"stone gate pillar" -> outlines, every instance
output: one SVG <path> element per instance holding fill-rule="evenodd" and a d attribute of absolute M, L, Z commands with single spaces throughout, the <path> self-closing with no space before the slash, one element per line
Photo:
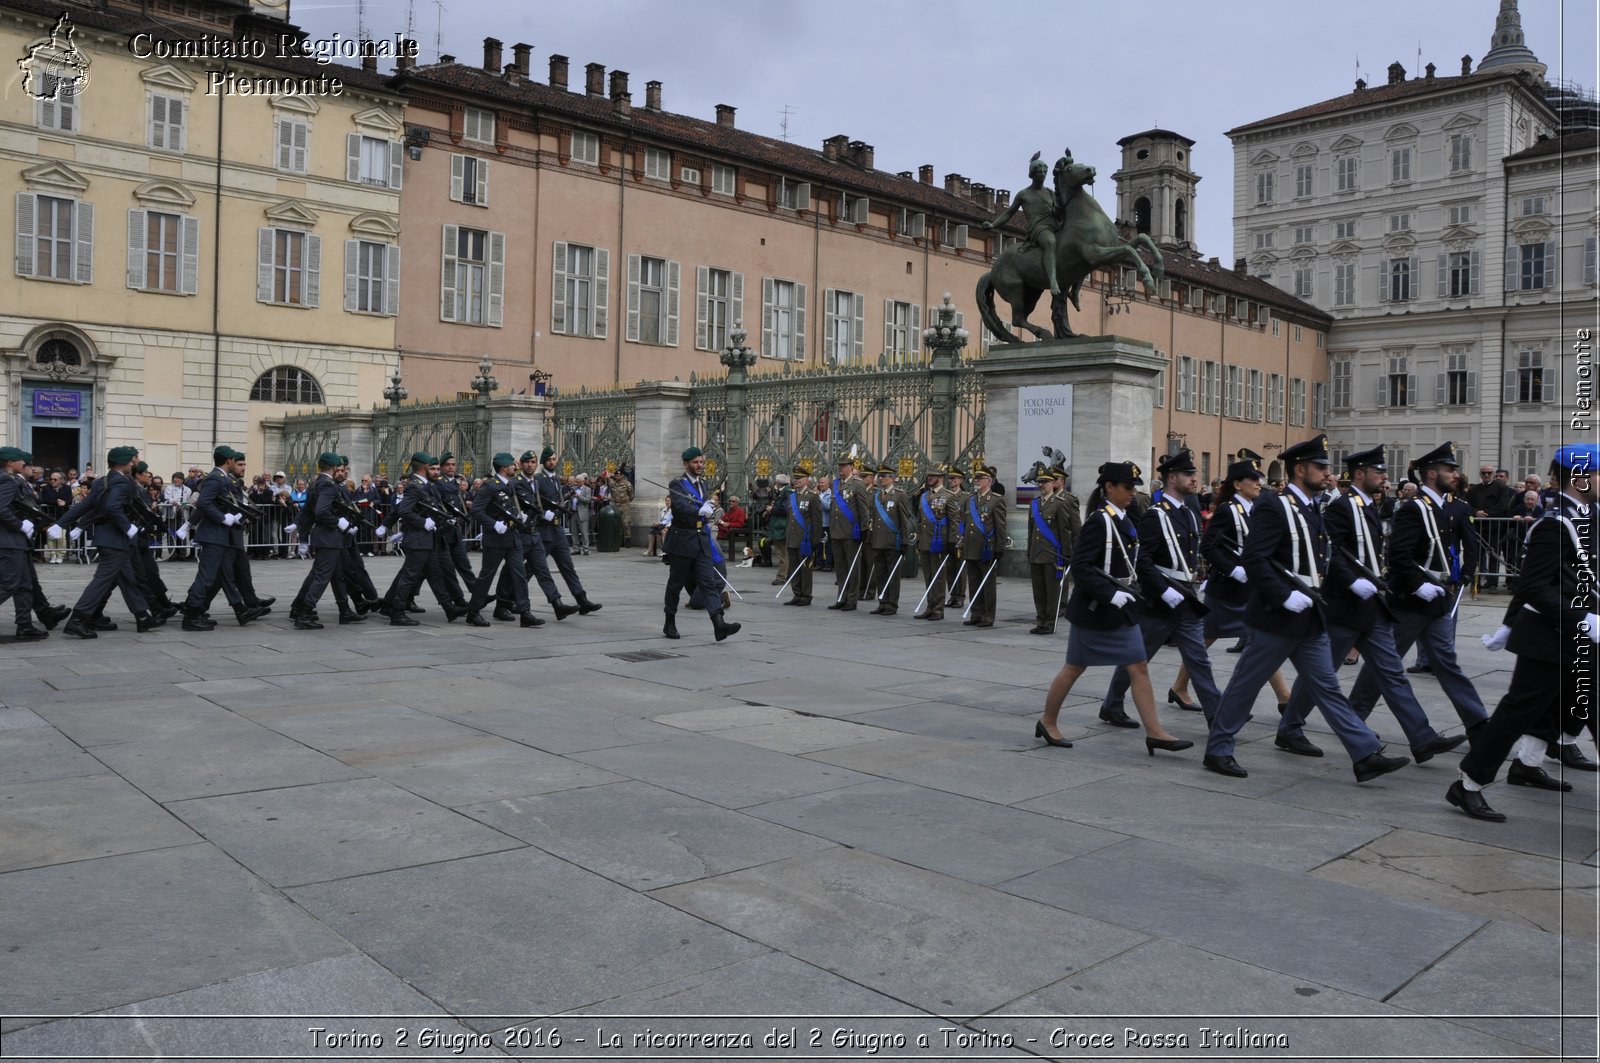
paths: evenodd
<path fill-rule="evenodd" d="M 691 443 L 690 404 L 690 384 L 678 381 L 650 381 L 627 389 L 635 403 L 634 449 L 635 484 L 635 501 L 625 518 L 636 533 L 654 523 L 659 515 L 659 503 L 666 494 L 666 484 L 682 473 L 681 453 Z M 636 537 L 633 541 L 637 543 L 644 539 Z"/>

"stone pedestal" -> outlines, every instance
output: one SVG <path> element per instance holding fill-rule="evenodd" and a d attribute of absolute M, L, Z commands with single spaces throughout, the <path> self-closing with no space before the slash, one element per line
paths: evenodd
<path fill-rule="evenodd" d="M 515 459 L 527 449 L 539 453 L 547 441 L 546 421 L 554 404 L 547 396 L 497 396 L 488 400 L 489 419 L 488 452 L 484 457 L 486 462 L 491 461 L 494 453 L 508 452 Z M 492 465 L 485 464 L 485 475 L 492 470 Z"/>
<path fill-rule="evenodd" d="M 1149 343 L 1115 335 L 994 346 L 976 365 L 985 382 L 985 450 L 987 463 L 998 467 L 1002 482 L 1010 486 L 1025 469 L 1015 470 L 1021 387 L 1073 384 L 1070 468 L 1072 491 L 1084 502 L 1093 489 L 1099 465 L 1112 461 L 1135 461 L 1143 470 L 1150 460 L 1156 377 L 1165 364 Z M 1012 575 L 1026 572 L 1027 510 L 1013 507 L 1010 512 L 1010 534 L 1014 543 L 1002 571 Z M 1145 469 L 1147 483 L 1153 470 Z"/>
<path fill-rule="evenodd" d="M 667 494 L 665 485 L 682 474 L 681 452 L 691 444 L 690 408 L 690 385 L 677 381 L 644 382 L 627 390 L 635 402 L 634 453 L 635 481 L 635 500 L 624 517 L 633 532 L 633 542 L 642 544 L 645 530 L 657 520 L 660 511 L 659 502 Z"/>

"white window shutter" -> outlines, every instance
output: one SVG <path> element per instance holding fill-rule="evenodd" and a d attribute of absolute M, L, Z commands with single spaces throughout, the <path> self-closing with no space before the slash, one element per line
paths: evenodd
<path fill-rule="evenodd" d="M 894 299 L 884 299 L 883 304 L 883 349 L 887 351 L 894 351 Z"/>
<path fill-rule="evenodd" d="M 1436 372 L 1435 403 L 1439 406 L 1444 406 L 1447 402 L 1447 380 L 1448 374 L 1444 372 Z"/>
<path fill-rule="evenodd" d="M 773 333 L 774 321 L 775 283 L 772 277 L 764 277 L 762 284 L 762 351 L 769 353 L 776 353 Z"/>
<path fill-rule="evenodd" d="M 1597 282 L 1597 274 L 1600 274 L 1600 238 L 1589 237 L 1585 239 L 1584 250 L 1583 284 L 1594 286 Z"/>
<path fill-rule="evenodd" d="M 955 226 L 954 232 L 953 245 L 957 250 L 963 250 L 967 248 L 968 242 L 969 226 L 965 224 Z"/>
<path fill-rule="evenodd" d="M 384 313 L 391 316 L 397 315 L 400 296 L 400 272 L 401 248 L 397 245 L 386 245 L 386 264 L 384 280 Z"/>
<path fill-rule="evenodd" d="M 867 296 L 857 294 L 850 301 L 851 316 L 850 331 L 850 354 L 856 360 L 856 364 L 860 366 L 867 336 Z"/>
<path fill-rule="evenodd" d="M 594 281 L 591 288 L 594 303 L 592 308 L 593 338 L 606 338 L 608 334 L 609 310 L 609 250 L 598 247 L 594 253 Z"/>
<path fill-rule="evenodd" d="M 476 204 L 481 207 L 488 207 L 489 172 L 490 164 L 488 160 L 480 158 L 477 162 L 475 180 L 475 188 Z"/>
<path fill-rule="evenodd" d="M 920 212 L 913 215 L 911 221 L 911 236 L 915 239 L 926 239 L 926 225 L 927 221 L 925 213 Z"/>
<path fill-rule="evenodd" d="M 39 101 L 39 114 L 38 125 L 44 128 L 53 130 L 58 128 L 56 101 L 45 99 Z"/>
<path fill-rule="evenodd" d="M 22 276 L 32 276 L 36 273 L 35 213 L 36 199 L 32 192 L 21 192 L 16 194 L 16 273 Z"/>
<path fill-rule="evenodd" d="M 126 286 L 131 289 L 141 289 L 145 287 L 147 261 L 146 252 L 147 214 L 145 210 L 134 209 L 129 211 L 128 219 L 127 275 Z"/>
<path fill-rule="evenodd" d="M 731 273 L 730 292 L 730 324 L 742 327 L 744 322 L 744 277 L 742 272 L 735 271 Z"/>
<path fill-rule="evenodd" d="M 302 305 L 313 308 L 320 306 L 320 270 L 322 237 L 308 233 L 305 237 L 305 298 Z"/>
<path fill-rule="evenodd" d="M 92 282 L 94 231 L 94 208 L 92 204 L 80 201 L 74 204 L 73 218 L 76 258 L 76 267 L 75 280 L 79 283 L 87 284 Z"/>
<path fill-rule="evenodd" d="M 663 323 L 662 334 L 668 346 L 674 347 L 678 346 L 679 329 L 680 262 L 668 260 L 666 272 L 666 290 L 663 305 Z"/>
<path fill-rule="evenodd" d="M 1379 302 L 1385 302 L 1389 301 L 1391 278 L 1391 260 L 1380 260 L 1378 272 L 1378 288 L 1377 297 Z"/>
<path fill-rule="evenodd" d="M 1517 290 L 1519 278 L 1520 252 L 1518 245 L 1513 244 L 1506 247 L 1504 282 L 1504 289 L 1508 291 Z"/>
<path fill-rule="evenodd" d="M 1481 260 L 1482 256 L 1481 251 L 1475 249 L 1470 252 L 1470 295 L 1480 295 Z"/>
<path fill-rule="evenodd" d="M 640 334 L 640 286 L 642 262 L 642 255 L 629 253 L 627 267 L 626 330 L 625 339 L 631 342 L 638 342 Z"/>
<path fill-rule="evenodd" d="M 864 226 L 868 221 L 870 206 L 869 198 L 862 197 L 855 200 L 852 205 L 852 223 Z"/>
<path fill-rule="evenodd" d="M 557 334 L 566 334 L 567 328 L 566 285 L 568 244 L 562 241 L 555 241 L 553 248 L 551 332 Z"/>
<path fill-rule="evenodd" d="M 343 307 L 346 312 L 358 311 L 358 278 L 360 255 L 360 240 L 345 240 L 344 245 Z"/>
<path fill-rule="evenodd" d="M 1420 286 L 1419 256 L 1413 255 L 1408 257 L 1408 282 L 1407 299 L 1418 299 L 1420 292 Z"/>
<path fill-rule="evenodd" d="M 1559 246 L 1556 240 L 1545 241 L 1544 249 L 1545 261 L 1545 273 L 1544 288 L 1549 289 L 1559 288 L 1558 277 L 1558 271 L 1560 262 L 1559 253 Z"/>
<path fill-rule="evenodd" d="M 275 122 L 276 131 L 277 169 L 284 171 L 292 171 L 294 159 L 294 135 L 293 130 L 295 123 L 285 119 L 279 118 Z"/>
<path fill-rule="evenodd" d="M 805 361 L 807 356 L 805 343 L 806 321 L 806 285 L 795 283 L 795 331 L 794 354 L 797 359 Z"/>
<path fill-rule="evenodd" d="M 346 180 L 353 183 L 359 181 L 360 175 L 361 141 L 361 134 L 349 133 L 347 139 Z"/>
<path fill-rule="evenodd" d="M 922 308 L 920 304 L 912 303 L 909 309 L 909 333 L 907 339 L 907 352 L 914 354 L 919 353 L 921 349 L 922 315 Z"/>
<path fill-rule="evenodd" d="M 1448 298 L 1449 291 L 1448 287 L 1449 271 L 1448 256 L 1441 252 L 1437 257 L 1436 275 L 1437 279 L 1437 298 Z"/>
<path fill-rule="evenodd" d="M 1381 373 L 1377 381 L 1376 396 L 1376 405 L 1379 407 L 1388 407 L 1388 376 Z"/>
<path fill-rule="evenodd" d="M 801 182 L 796 185 L 795 206 L 796 210 L 807 210 L 811 208 L 811 182 Z"/>
<path fill-rule="evenodd" d="M 181 231 L 182 253 L 180 279 L 180 291 L 185 294 L 197 294 L 198 286 L 200 223 L 198 219 L 185 216 L 181 221 Z"/>
<path fill-rule="evenodd" d="M 458 154 L 452 154 L 450 160 L 449 193 L 450 200 L 456 202 L 462 202 L 464 197 L 464 177 L 465 157 Z"/>
<path fill-rule="evenodd" d="M 837 318 L 836 309 L 838 289 L 824 288 L 824 362 L 836 359 L 835 338 L 837 334 Z"/>
<path fill-rule="evenodd" d="M 402 188 L 403 174 L 404 150 L 402 142 L 397 140 L 392 140 L 388 142 L 389 156 L 389 174 L 388 187 L 393 190 L 398 190 Z"/>
<path fill-rule="evenodd" d="M 308 143 L 309 125 L 303 122 L 292 122 L 293 151 L 291 169 L 298 173 L 305 173 L 308 169 Z"/>
<path fill-rule="evenodd" d="M 1418 398 L 1418 378 L 1416 374 L 1407 374 L 1407 382 L 1406 405 L 1411 406 L 1419 405 Z"/>
<path fill-rule="evenodd" d="M 272 303 L 274 292 L 273 274 L 276 230 L 272 228 L 259 228 L 258 233 L 258 280 L 257 299 L 261 302 Z"/>
<path fill-rule="evenodd" d="M 1516 404 L 1518 397 L 1518 370 L 1504 370 L 1503 377 L 1503 393 L 1502 400 L 1503 404 L 1510 405 Z"/>
<path fill-rule="evenodd" d="M 1466 400 L 1467 405 L 1476 405 L 1477 401 L 1477 380 L 1478 374 L 1470 371 L 1467 375 Z"/>
<path fill-rule="evenodd" d="M 709 266 L 698 266 L 696 270 L 696 327 L 695 350 L 707 350 L 709 343 L 708 301 L 709 287 Z"/>
<path fill-rule="evenodd" d="M 443 225 L 441 261 L 441 288 L 440 317 L 442 321 L 451 322 L 458 320 L 457 284 L 459 227 L 454 225 Z"/>
<path fill-rule="evenodd" d="M 158 148 L 164 147 L 162 139 L 166 114 L 165 97 L 153 94 L 148 97 L 147 114 L 147 142 L 151 147 Z"/>
<path fill-rule="evenodd" d="M 487 324 L 493 327 L 501 327 L 503 323 L 505 256 L 506 235 L 500 232 L 491 232 L 488 239 L 487 302 Z"/>

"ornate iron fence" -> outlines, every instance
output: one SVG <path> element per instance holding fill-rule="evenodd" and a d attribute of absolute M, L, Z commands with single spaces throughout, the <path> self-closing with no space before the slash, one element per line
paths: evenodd
<path fill-rule="evenodd" d="M 344 439 L 347 420 L 342 414 L 334 412 L 314 412 L 284 416 L 282 463 L 276 466 L 287 473 L 289 478 L 309 478 L 316 472 L 318 455 L 327 452 L 340 453 L 340 442 Z"/>
<path fill-rule="evenodd" d="M 388 478 L 404 475 L 410 454 L 423 450 L 434 457 L 448 450 L 457 456 L 460 475 L 468 477 L 485 474 L 481 466 L 487 459 L 488 419 L 486 408 L 476 401 L 456 399 L 374 407 L 375 461 L 377 474 Z"/>
<path fill-rule="evenodd" d="M 577 472 L 609 472 L 634 461 L 635 433 L 635 398 L 622 389 L 591 392 L 581 387 L 576 393 L 556 392 L 553 399 L 552 440 L 562 463 L 563 475 L 571 475 Z"/>

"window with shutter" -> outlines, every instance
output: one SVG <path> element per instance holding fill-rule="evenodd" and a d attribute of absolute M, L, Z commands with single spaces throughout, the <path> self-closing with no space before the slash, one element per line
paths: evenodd
<path fill-rule="evenodd" d="M 488 295 L 486 320 L 482 322 L 492 327 L 503 327 L 503 317 L 505 258 L 506 235 L 500 232 L 490 232 L 488 243 Z"/>
<path fill-rule="evenodd" d="M 1584 243 L 1583 276 L 1583 283 L 1588 286 L 1595 286 L 1600 280 L 1600 240 L 1595 237 L 1587 237 Z"/>
<path fill-rule="evenodd" d="M 626 338 L 632 342 L 660 345 L 675 345 L 676 336 L 668 337 L 675 323 L 676 281 L 671 277 L 675 264 L 659 258 L 630 253 L 627 264 Z"/>
<path fill-rule="evenodd" d="M 132 289 L 144 289 L 146 264 L 145 246 L 147 219 L 147 211 L 135 209 L 129 211 L 128 228 L 127 273 L 126 286 Z"/>
<path fill-rule="evenodd" d="M 42 76 L 44 81 L 42 97 L 36 100 L 36 124 L 39 128 L 60 132 L 76 132 L 78 127 L 77 121 L 79 104 L 76 98 L 79 83 L 77 79 L 64 79 L 60 76 L 46 73 Z"/>
<path fill-rule="evenodd" d="M 467 107 L 464 112 L 463 125 L 463 136 L 470 141 L 482 144 L 493 144 L 495 140 L 495 112 L 483 108 Z"/>
<path fill-rule="evenodd" d="M 320 306 L 320 277 L 321 237 L 307 233 L 304 237 L 305 259 L 305 284 L 302 305 L 312 309 Z"/>
<path fill-rule="evenodd" d="M 713 165 L 711 189 L 713 193 L 724 195 L 734 195 L 736 191 L 736 172 L 733 167 L 722 165 Z"/>
<path fill-rule="evenodd" d="M 608 334 L 609 306 L 609 249 L 597 248 L 593 252 L 594 266 L 594 277 L 592 309 L 593 319 L 593 330 L 592 334 L 594 338 L 606 338 Z"/>
<path fill-rule="evenodd" d="M 181 151 L 184 147 L 186 100 L 180 97 L 172 97 L 153 93 L 148 96 L 148 145 L 153 149 Z"/>
<path fill-rule="evenodd" d="M 352 240 L 345 242 L 345 309 L 354 312 L 391 316 L 397 313 L 397 285 L 398 247 L 371 241 Z"/>
<path fill-rule="evenodd" d="M 183 294 L 195 295 L 198 291 L 200 224 L 197 218 L 183 217 L 182 222 L 182 252 L 180 289 Z"/>
<path fill-rule="evenodd" d="M 555 241 L 553 247 L 551 331 L 556 334 L 566 334 L 568 327 L 567 300 L 567 278 L 568 244 L 562 241 Z"/>
<path fill-rule="evenodd" d="M 681 279 L 681 264 L 676 261 L 668 261 L 667 265 L 663 312 L 664 322 L 663 331 L 665 346 L 677 347 L 679 340 L 679 303 Z"/>
<path fill-rule="evenodd" d="M 178 293 L 187 290 L 184 277 L 189 249 L 185 245 L 185 225 L 194 221 L 177 215 L 153 211 L 133 210 L 129 215 L 128 286 L 150 291 Z"/>
<path fill-rule="evenodd" d="M 281 117 L 276 121 L 277 139 L 277 150 L 276 167 L 281 171 L 295 173 L 305 173 L 307 169 L 307 152 L 309 125 L 303 121 Z"/>

